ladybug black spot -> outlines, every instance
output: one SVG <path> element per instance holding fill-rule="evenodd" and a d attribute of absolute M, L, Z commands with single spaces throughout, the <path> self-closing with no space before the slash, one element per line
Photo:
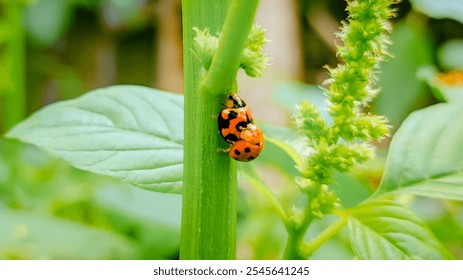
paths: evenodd
<path fill-rule="evenodd" d="M 230 121 L 228 118 L 227 120 L 223 118 L 220 115 L 218 118 L 218 124 L 219 128 L 228 128 L 230 125 Z"/>
<path fill-rule="evenodd" d="M 248 147 L 246 147 L 244 151 L 247 153 L 248 153 L 252 150 Z"/>
<path fill-rule="evenodd" d="M 232 134 L 229 134 L 224 137 L 225 141 L 230 142 L 228 143 L 232 143 L 238 141 L 238 137 L 236 135 Z"/>
<path fill-rule="evenodd" d="M 238 115 L 236 111 L 229 111 L 229 115 L 227 116 L 229 116 L 229 120 L 235 119 Z"/>
<path fill-rule="evenodd" d="M 241 129 L 247 127 L 248 123 L 246 122 L 239 122 L 235 127 L 235 129 L 239 132 L 240 132 L 243 130 Z"/>
<path fill-rule="evenodd" d="M 234 151 L 235 155 L 239 156 L 241 153 L 240 154 L 239 150 L 235 149 Z"/>
<path fill-rule="evenodd" d="M 248 157 L 247 160 L 249 161 L 251 161 L 256 158 L 254 157 L 250 156 L 252 157 Z"/>

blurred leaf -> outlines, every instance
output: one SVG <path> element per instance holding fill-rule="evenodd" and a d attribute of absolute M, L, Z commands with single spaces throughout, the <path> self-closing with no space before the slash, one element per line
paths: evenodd
<path fill-rule="evenodd" d="M 133 0 L 129 1 L 123 0 L 102 0 L 102 4 L 103 18 L 105 22 L 108 26 L 112 28 L 116 28 L 125 25 L 129 25 L 133 28 L 138 26 L 147 22 L 145 13 L 143 11 L 148 0 Z"/>
<path fill-rule="evenodd" d="M 302 136 L 294 129 L 287 127 L 283 127 L 267 125 L 261 125 L 262 129 L 266 138 L 267 143 L 272 143 L 269 145 L 274 145 L 289 156 L 292 161 L 290 162 L 282 162 L 281 159 L 274 154 L 269 155 L 265 148 L 263 154 L 266 159 L 265 162 L 269 162 L 275 161 L 278 163 L 283 164 L 284 163 L 293 166 L 296 164 L 300 165 L 302 162 L 301 154 L 308 153 L 308 145 Z"/>
<path fill-rule="evenodd" d="M 273 95 L 274 100 L 278 103 L 286 107 L 291 111 L 303 101 L 301 100 L 307 100 L 313 104 L 319 109 L 322 116 L 328 124 L 331 122 L 331 118 L 328 113 L 328 104 L 321 88 L 317 86 L 311 85 L 295 82 L 288 82 L 286 83 L 282 83 L 277 86 Z"/>
<path fill-rule="evenodd" d="M 353 207 L 366 199 L 371 196 L 372 192 L 368 187 L 366 183 L 361 181 L 350 174 L 338 173 L 333 174 L 334 183 L 330 184 L 330 189 L 335 191 L 336 195 L 339 197 L 341 204 L 344 208 L 348 208 Z"/>
<path fill-rule="evenodd" d="M 309 260 L 351 260 L 355 257 L 353 254 L 351 247 L 349 243 L 349 238 L 346 227 L 344 228 L 322 245 L 310 256 Z M 331 225 L 339 220 L 339 217 L 335 215 L 324 215 L 321 220 L 315 219 L 311 224 L 308 230 L 305 235 L 305 240 L 312 240 L 319 236 L 323 232 Z"/>
<path fill-rule="evenodd" d="M 138 257 L 133 243 L 116 234 L 106 231 L 94 229 L 86 226 L 55 218 L 45 216 L 41 216 L 23 211 L 7 211 L 3 210 L 0 215 L 0 259 L 133 259 Z"/>
<path fill-rule="evenodd" d="M 55 56 L 49 53 L 45 53 L 33 49 L 29 51 L 30 58 L 28 58 L 28 72 L 32 76 L 37 77 L 36 88 L 37 92 L 42 90 L 44 80 L 49 80 L 54 83 L 57 89 L 57 93 L 61 99 L 69 99 L 77 97 L 81 95 L 83 91 L 83 82 L 74 69 Z M 29 82 L 28 87 L 32 90 L 35 83 Z M 41 96 L 33 96 L 41 100 L 39 108 L 43 106 Z M 45 65 L 48 67 L 43 67 Z"/>
<path fill-rule="evenodd" d="M 326 242 L 310 256 L 309 260 L 352 260 L 354 257 L 352 252 L 349 247 L 347 247 L 343 240 L 337 240 L 333 238 Z"/>
<path fill-rule="evenodd" d="M 441 45 L 438 50 L 438 56 L 440 65 L 448 70 L 452 70 L 457 69 L 463 70 L 463 39 L 453 39 L 455 40 L 450 40 Z"/>
<path fill-rule="evenodd" d="M 146 219 L 110 209 L 106 209 L 109 221 L 110 221 L 114 231 L 119 232 L 128 236 L 136 242 L 139 253 L 139 257 L 143 259 L 154 259 L 158 260 L 163 259 L 178 259 L 179 254 L 180 230 Z"/>
<path fill-rule="evenodd" d="M 402 206 L 389 201 L 372 201 L 364 203 L 349 211 L 348 224 L 349 235 L 354 253 L 359 259 L 373 260 L 382 259 L 394 260 L 413 259 L 447 259 L 452 257 L 425 226 L 423 222 L 410 211 Z"/>
<path fill-rule="evenodd" d="M 130 187 L 123 183 L 119 183 L 109 178 L 73 168 L 62 161 L 51 156 L 37 147 L 10 140 L 0 140 L 0 207 L 19 208 L 45 215 L 50 215 L 99 228 L 109 229 L 113 232 L 130 238 L 138 252 L 138 257 L 144 259 L 174 259 L 178 257 L 181 205 L 181 196 L 157 193 Z"/>
<path fill-rule="evenodd" d="M 127 188 L 123 183 L 118 186 L 112 185 L 105 187 L 99 189 L 96 195 L 96 204 L 103 208 L 104 212 L 108 214 L 110 222 L 117 230 L 126 234 L 138 241 L 141 255 L 145 259 L 170 259 L 178 257 L 180 235 L 181 201 L 181 196 L 177 195 L 162 194 L 148 191 L 136 188 Z"/>
<path fill-rule="evenodd" d="M 239 236 L 237 240 L 237 253 L 240 259 L 256 259 L 260 260 L 277 259 L 281 259 L 281 252 L 284 247 L 287 234 L 283 224 L 277 215 L 270 209 L 271 201 L 262 197 L 262 193 L 247 192 L 242 196 L 246 207 L 246 211 L 242 216 L 238 218 L 238 232 Z"/>
<path fill-rule="evenodd" d="M 65 160 L 75 167 L 101 174 L 107 175 L 152 191 L 177 193 L 181 192 L 183 170 L 183 96 L 138 86 L 114 86 L 92 91 L 77 99 L 59 102 L 45 107 L 14 128 L 8 133 L 8 137 L 16 138 L 28 143 L 34 144 Z"/>
<path fill-rule="evenodd" d="M 424 220 L 428 226 L 436 236 L 456 258 L 460 260 L 463 259 L 463 231 L 462 224 L 458 222 L 458 211 L 462 209 L 463 204 L 459 202 L 438 200 L 424 197 L 413 197 L 413 198 L 410 204 L 410 209 Z"/>
<path fill-rule="evenodd" d="M 271 205 L 272 210 L 270 211 L 275 211 L 283 222 L 286 222 L 287 217 L 286 212 L 283 208 L 281 203 L 276 197 L 273 192 L 266 183 L 262 180 L 257 171 L 253 165 L 249 166 L 243 166 L 244 164 L 238 166 L 240 172 L 245 180 L 258 191 L 260 195 L 264 197 L 267 203 L 262 204 L 261 206 L 266 207 L 263 205 Z M 267 208 L 266 211 L 268 215 L 269 208 Z"/>
<path fill-rule="evenodd" d="M 11 30 L 8 25 L 8 23 L 6 20 L 0 19 L 0 45 L 2 45 L 10 39 L 11 31 Z"/>
<path fill-rule="evenodd" d="M 386 115 L 392 125 L 397 125 L 414 109 L 420 106 L 424 95 L 424 83 L 417 78 L 416 74 L 419 67 L 423 65 L 429 65 L 432 61 L 432 48 L 429 40 L 430 36 L 424 25 L 412 20 L 407 20 L 398 23 L 394 28 L 391 38 L 392 44 L 389 50 L 392 55 L 389 59 L 381 64 L 381 71 L 379 75 L 379 84 L 381 92 L 374 101 L 374 107 L 377 114 Z"/>
<path fill-rule="evenodd" d="M 440 1 L 432 0 L 409 0 L 415 9 L 420 11 L 434 18 L 448 18 L 453 19 L 463 24 L 463 2 L 458 0 L 438 0 Z"/>
<path fill-rule="evenodd" d="M 135 188 L 127 188 L 124 183 L 117 187 L 113 184 L 103 187 L 98 190 L 95 198 L 98 204 L 106 208 L 117 209 L 118 212 L 125 213 L 132 217 L 136 217 L 160 224 L 164 224 L 172 228 L 180 229 L 181 209 L 181 196 L 172 194 L 164 194 L 146 191 L 146 190 Z"/>
<path fill-rule="evenodd" d="M 45 46 L 49 46 L 55 43 L 62 35 L 66 30 L 72 19 L 72 8 L 70 0 L 36 0 L 26 6 L 25 15 L 25 26 L 28 33 L 34 43 Z"/>
<path fill-rule="evenodd" d="M 83 7 L 89 9 L 95 9 L 100 5 L 103 0 L 70 0 L 75 7 Z"/>
<path fill-rule="evenodd" d="M 463 139 L 463 107 L 461 103 L 454 104 L 439 104 L 414 112 L 406 119 L 393 138 L 390 147 L 384 175 L 377 194 L 382 195 L 394 192 L 407 193 L 438 198 L 463 201 L 463 151 L 462 147 Z"/>

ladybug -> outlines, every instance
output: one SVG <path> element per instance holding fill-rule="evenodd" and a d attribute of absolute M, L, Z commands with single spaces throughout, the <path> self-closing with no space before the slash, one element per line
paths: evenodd
<path fill-rule="evenodd" d="M 246 129 L 242 131 L 241 136 L 241 140 L 237 141 L 233 143 L 229 150 L 229 155 L 234 159 L 240 161 L 248 162 L 253 160 L 258 157 L 264 146 L 264 139 L 262 131 L 254 125 L 250 124 Z"/>
<path fill-rule="evenodd" d="M 247 142 L 254 144 L 258 144 L 262 142 L 263 142 L 263 135 L 262 131 L 253 124 L 249 124 L 241 133 L 240 138 L 241 136 L 241 139 Z"/>
<path fill-rule="evenodd" d="M 238 95 L 234 93 L 230 93 L 226 100 L 222 104 L 224 107 L 220 112 L 218 116 L 218 124 L 219 132 L 223 139 L 227 142 L 232 144 L 241 139 L 241 133 L 248 125 L 253 123 L 252 113 L 250 109 L 246 104 Z"/>

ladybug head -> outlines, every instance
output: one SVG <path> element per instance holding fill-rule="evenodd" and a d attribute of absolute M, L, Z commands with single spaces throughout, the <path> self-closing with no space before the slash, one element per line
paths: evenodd
<path fill-rule="evenodd" d="M 234 93 L 230 93 L 226 100 L 222 103 L 225 107 L 230 108 L 241 108 L 246 106 L 246 104 L 238 95 Z"/>

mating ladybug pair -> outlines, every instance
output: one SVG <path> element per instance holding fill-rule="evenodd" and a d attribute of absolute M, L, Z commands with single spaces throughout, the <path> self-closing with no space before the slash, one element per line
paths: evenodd
<path fill-rule="evenodd" d="M 230 93 L 227 99 L 221 104 L 225 107 L 220 112 L 218 118 L 218 125 L 219 131 L 223 139 L 229 143 L 232 144 L 230 148 L 223 151 L 228 153 L 235 160 L 247 162 L 257 158 L 264 146 L 264 139 L 262 131 L 258 127 L 254 125 L 251 110 L 241 98 L 236 94 Z"/>

